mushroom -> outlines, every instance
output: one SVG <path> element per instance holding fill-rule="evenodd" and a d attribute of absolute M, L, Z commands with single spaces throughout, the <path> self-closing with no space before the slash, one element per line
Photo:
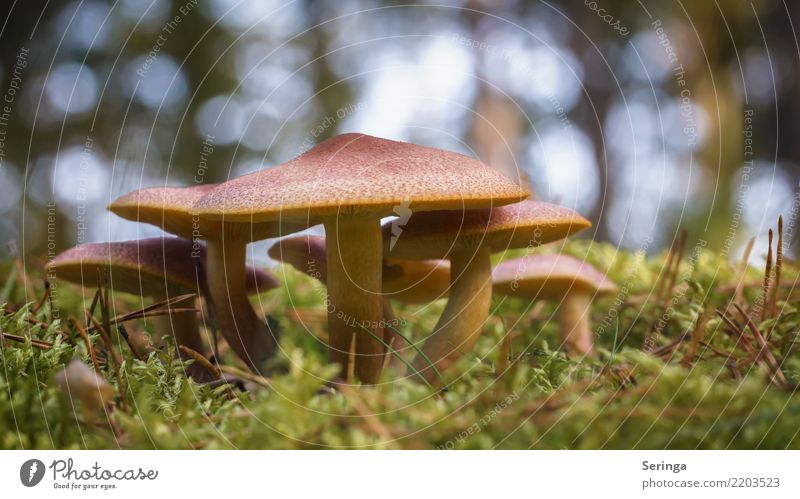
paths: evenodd
<path fill-rule="evenodd" d="M 91 423 L 96 417 L 100 409 L 104 407 L 113 397 L 113 390 L 110 384 L 101 376 L 91 369 L 79 359 L 75 358 L 55 375 L 55 383 L 64 391 L 70 401 L 79 400 L 81 404 L 85 423 Z"/>
<path fill-rule="evenodd" d="M 602 273 L 584 261 L 567 255 L 548 254 L 546 255 L 531 255 L 502 262 L 494 268 L 492 277 L 494 292 L 503 295 L 531 299 L 541 298 L 551 300 L 560 300 L 558 311 L 562 342 L 568 353 L 575 355 L 591 355 L 593 345 L 593 335 L 590 325 L 590 305 L 594 296 L 617 293 L 618 287 Z"/>
<path fill-rule="evenodd" d="M 479 336 L 488 315 L 492 293 L 490 254 L 510 249 L 536 246 L 564 238 L 573 233 L 590 227 L 590 223 L 573 210 L 544 202 L 525 201 L 512 205 L 464 212 L 440 211 L 413 214 L 402 228 L 399 238 L 392 238 L 392 221 L 384 225 L 386 253 L 395 257 L 410 259 L 449 258 L 451 266 L 451 285 L 448 303 L 432 333 L 423 346 L 421 355 L 415 359 L 413 365 L 429 381 L 435 381 L 438 373 L 447 370 L 467 351 L 473 347 Z"/>
<path fill-rule="evenodd" d="M 190 240 L 172 237 L 157 238 L 130 241 L 103 243 L 87 243 L 62 252 L 47 264 L 48 273 L 62 279 L 88 287 L 97 287 L 99 270 L 108 270 L 108 283 L 113 290 L 159 300 L 190 293 L 206 296 L 204 273 L 205 248 L 196 248 Z M 197 316 L 193 311 L 165 316 L 161 322 L 163 331 L 170 331 L 174 334 L 176 346 L 183 345 L 201 353 L 204 349 L 198 327 Z M 259 292 L 277 287 L 278 281 L 267 272 L 247 267 L 247 290 Z"/>
<path fill-rule="evenodd" d="M 268 249 L 268 254 L 272 259 L 288 264 L 307 275 L 325 284 L 327 280 L 327 263 L 325 243 L 325 237 L 308 234 L 282 238 Z"/>
<path fill-rule="evenodd" d="M 193 212 L 193 204 L 205 194 L 213 190 L 214 185 L 200 185 L 189 187 L 160 187 L 141 189 L 120 197 L 108 207 L 111 211 L 124 218 L 158 226 L 164 230 L 182 237 L 192 239 L 196 247 L 200 247 L 200 239 L 206 242 L 208 263 L 205 268 L 209 299 L 214 320 L 230 347 L 254 371 L 259 372 L 263 364 L 277 349 L 277 341 L 267 322 L 255 312 L 248 298 L 245 285 L 246 247 L 249 242 L 281 235 L 281 230 L 287 230 L 286 234 L 302 230 L 306 226 L 290 226 L 277 223 L 233 223 L 202 219 Z"/>
<path fill-rule="evenodd" d="M 331 360 L 344 368 L 348 362 L 351 340 L 356 340 L 356 374 L 363 383 L 377 383 L 383 361 L 382 331 L 379 325 L 384 313 L 381 292 L 382 241 L 380 219 L 396 212 L 481 208 L 518 202 L 530 194 L 495 170 L 474 159 L 455 153 L 358 134 L 344 134 L 327 140 L 289 162 L 223 183 L 199 200 L 195 207 L 202 218 L 241 222 L 295 221 L 325 224 L 327 261 L 329 352 Z"/>
<path fill-rule="evenodd" d="M 383 263 L 382 280 L 382 292 L 386 298 L 392 298 L 404 303 L 427 303 L 447 296 L 449 285 L 449 262 L 442 260 L 425 260 L 419 261 L 395 259 L 385 259 Z M 298 270 L 318 280 L 324 284 L 327 279 L 327 260 L 324 236 L 301 235 L 282 239 L 270 247 L 268 253 L 271 258 L 291 265 Z"/>
<path fill-rule="evenodd" d="M 382 287 L 384 298 L 384 317 L 387 324 L 392 324 L 395 318 L 389 298 L 394 299 L 409 304 L 420 303 L 428 303 L 447 296 L 450 279 L 449 262 L 442 260 L 426 260 L 420 261 L 393 259 L 386 259 L 383 264 Z M 325 284 L 327 276 L 327 260 L 324 236 L 302 235 L 282 239 L 269 248 L 268 253 L 271 258 L 291 265 L 298 270 Z M 383 340 L 387 345 L 399 346 L 396 340 L 396 335 L 392 328 L 385 328 Z"/>

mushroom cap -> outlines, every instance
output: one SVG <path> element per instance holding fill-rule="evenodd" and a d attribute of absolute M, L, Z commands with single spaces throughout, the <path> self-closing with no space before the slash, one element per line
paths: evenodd
<path fill-rule="evenodd" d="M 234 221 L 272 221 L 284 219 L 316 222 L 342 214 L 369 214 L 380 217 L 391 215 L 396 210 L 426 211 L 440 209 L 460 209 L 480 208 L 517 202 L 529 196 L 528 192 L 516 185 L 496 170 L 470 157 L 429 147 L 377 138 L 368 135 L 351 133 L 330 138 L 289 162 L 225 182 L 201 198 L 195 206 L 201 217 Z"/>
<path fill-rule="evenodd" d="M 383 225 L 385 254 L 394 257 L 408 259 L 444 259 L 453 251 L 469 250 L 473 251 L 478 248 L 488 248 L 493 253 L 510 249 L 541 245 L 561 239 L 591 226 L 590 222 L 571 209 L 545 202 L 525 200 L 519 203 L 491 208 L 462 211 L 433 211 L 412 214 L 404 225 L 401 218 L 387 222 Z"/>
<path fill-rule="evenodd" d="M 223 221 L 202 219 L 195 213 L 194 206 L 197 201 L 215 188 L 219 184 L 205 184 L 196 186 L 178 187 L 155 187 L 140 189 L 121 196 L 111 203 L 108 209 L 122 218 L 156 226 L 167 232 L 189 239 L 218 239 L 224 235 L 225 239 L 247 240 L 259 240 L 288 234 L 302 230 L 305 226 L 294 224 L 265 223 L 251 224 L 249 220 L 245 220 L 246 224 L 228 224 L 223 230 Z"/>
<path fill-rule="evenodd" d="M 603 295 L 616 293 L 619 289 L 610 279 L 587 262 L 568 255 L 554 254 L 545 254 L 541 255 L 530 255 L 505 261 L 494 267 L 492 275 L 494 293 L 530 298 L 559 299 L 568 294 L 579 293 L 594 295 Z"/>
<path fill-rule="evenodd" d="M 431 260 L 417 261 L 393 259 L 385 259 L 383 263 L 383 292 L 390 298 L 407 303 L 427 303 L 447 296 L 450 283 L 450 263 L 443 260 Z M 267 250 L 271 258 L 291 265 L 300 271 L 324 283 L 326 282 L 327 269 L 326 240 L 325 236 L 301 235 L 282 239 Z"/>
<path fill-rule="evenodd" d="M 47 264 L 47 271 L 56 277 L 87 287 L 95 287 L 99 284 L 98 271 L 108 269 L 108 282 L 113 289 L 122 292 L 157 298 L 195 292 L 205 287 L 205 274 L 202 270 L 205 260 L 205 248 L 201 245 L 196 247 L 191 240 L 172 237 L 159 237 L 132 241 L 101 243 L 87 243 L 62 252 Z M 248 292 L 261 292 L 278 286 L 278 280 L 266 271 L 249 267 L 246 271 L 246 284 Z"/>

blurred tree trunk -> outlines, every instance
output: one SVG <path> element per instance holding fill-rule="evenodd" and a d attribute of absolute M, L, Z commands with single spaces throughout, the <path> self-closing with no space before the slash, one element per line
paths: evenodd
<path fill-rule="evenodd" d="M 520 185 L 532 191 L 532 187 L 526 171 L 520 164 L 519 157 L 519 147 L 521 127 L 520 113 L 516 104 L 507 96 L 493 91 L 485 85 L 482 85 L 475 103 L 471 134 L 471 144 L 482 161 L 492 166 Z"/>
<path fill-rule="evenodd" d="M 712 248 L 719 249 L 724 241 L 731 222 L 731 208 L 734 179 L 743 162 L 743 100 L 734 87 L 729 70 L 729 63 L 735 52 L 735 41 L 731 39 L 725 27 L 725 20 L 736 18 L 740 4 L 736 2 L 724 1 L 716 4 L 700 2 L 685 5 L 699 37 L 694 47 L 705 56 L 687 75 L 687 88 L 694 93 L 691 97 L 693 106 L 699 106 L 707 115 L 706 139 L 696 154 L 708 173 L 713 204 L 704 215 L 705 220 L 695 220 L 687 225 L 703 229 L 704 233 L 692 234 L 693 238 L 700 237 L 708 240 Z M 698 109 L 694 108 L 692 118 L 696 127 L 698 118 Z M 692 124 L 684 119 L 683 126 Z"/>

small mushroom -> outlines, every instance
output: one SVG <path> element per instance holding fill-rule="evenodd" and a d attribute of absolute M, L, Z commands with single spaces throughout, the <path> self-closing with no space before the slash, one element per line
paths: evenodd
<path fill-rule="evenodd" d="M 196 203 L 200 217 L 237 222 L 272 222 L 287 221 L 324 223 L 327 241 L 327 286 L 330 304 L 328 318 L 330 359 L 346 370 L 352 339 L 356 341 L 355 373 L 363 383 L 377 383 L 383 362 L 382 329 L 379 325 L 384 314 L 381 290 L 382 242 L 380 219 L 400 211 L 419 211 L 479 208 L 518 202 L 530 194 L 495 170 L 472 158 L 432 148 L 382 139 L 361 134 L 345 134 L 328 139 L 292 161 L 223 183 Z"/>
<path fill-rule="evenodd" d="M 246 289 L 246 247 L 249 242 L 281 235 L 281 230 L 287 230 L 286 234 L 302 230 L 305 226 L 276 223 L 233 223 L 203 219 L 194 213 L 193 207 L 196 201 L 214 189 L 214 184 L 188 187 L 160 187 L 141 189 L 120 197 L 109 206 L 110 211 L 124 218 L 158 226 L 164 230 L 193 241 L 199 247 L 199 241 L 206 241 L 207 263 L 205 270 L 213 318 L 226 341 L 236 354 L 253 370 L 258 372 L 266 360 L 273 355 L 277 347 L 277 340 L 268 323 L 257 314 L 249 301 Z"/>
<path fill-rule="evenodd" d="M 55 379 L 56 384 L 61 388 L 70 401 L 80 401 L 83 413 L 83 419 L 86 424 L 94 421 L 100 410 L 113 398 L 113 388 L 105 379 L 90 368 L 80 360 L 76 358 L 56 374 Z"/>
<path fill-rule="evenodd" d="M 289 265 L 324 284 L 327 282 L 327 261 L 325 243 L 325 237 L 308 234 L 282 238 L 268 249 L 268 255 L 273 259 Z"/>
<path fill-rule="evenodd" d="M 207 296 L 204 274 L 205 248 L 196 246 L 188 239 L 170 237 L 139 240 L 104 243 L 87 243 L 62 252 L 47 264 L 48 272 L 61 279 L 92 288 L 97 287 L 99 272 L 108 270 L 108 283 L 113 290 L 154 299 L 159 301 L 184 294 L 194 293 L 200 296 Z M 196 312 L 187 312 L 165 316 L 159 321 L 162 332 L 170 331 L 174 336 L 176 345 L 183 345 L 201 353 L 204 349 L 198 326 Z M 258 292 L 277 287 L 278 281 L 267 272 L 247 267 L 247 290 Z"/>
<path fill-rule="evenodd" d="M 401 236 L 392 239 L 392 221 L 384 224 L 385 253 L 400 258 L 412 259 L 449 258 L 451 266 L 451 284 L 449 300 L 433 332 L 422 348 L 423 355 L 417 357 L 412 365 L 430 381 L 436 381 L 436 371 L 443 372 L 452 366 L 462 355 L 473 347 L 479 336 L 489 312 L 491 297 L 491 254 L 509 249 L 535 246 L 562 239 L 575 232 L 589 227 L 590 223 L 573 210 L 544 202 L 525 201 L 516 204 L 489 209 L 469 210 L 465 212 L 439 211 L 413 214 L 402 228 Z"/>
<path fill-rule="evenodd" d="M 492 277 L 494 292 L 503 295 L 533 300 L 537 299 L 560 300 L 558 311 L 562 342 L 567 352 L 573 355 L 591 355 L 593 347 L 593 335 L 590 324 L 590 305 L 595 296 L 611 294 L 618 292 L 617 286 L 601 272 L 582 260 L 567 255 L 548 254 L 544 255 L 531 255 L 502 262 L 494 268 Z"/>

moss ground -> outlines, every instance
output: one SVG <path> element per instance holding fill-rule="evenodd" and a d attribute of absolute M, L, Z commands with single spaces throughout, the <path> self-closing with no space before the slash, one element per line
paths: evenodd
<path fill-rule="evenodd" d="M 770 299 L 763 300 L 763 271 L 752 267 L 743 273 L 726 259 L 699 246 L 686 249 L 676 269 L 667 253 L 648 258 L 601 244 L 575 240 L 560 249 L 596 264 L 620 285 L 620 294 L 596 301 L 592 313 L 598 351 L 595 359 L 570 359 L 559 351 L 552 305 L 496 298 L 481 340 L 447 379 L 447 390 L 434 390 L 389 368 L 379 386 L 331 390 L 327 384 L 337 373 L 327 364 L 324 343 L 324 290 L 314 281 L 286 267 L 277 270 L 285 285 L 259 297 L 260 304 L 280 326 L 282 351 L 273 368 L 281 373 L 262 379 L 241 375 L 238 382 L 198 384 L 185 375 L 186 364 L 178 359 L 167 345 L 138 360 L 115 328 L 110 337 L 119 365 L 95 329 L 88 336 L 102 373 L 114 387 L 114 399 L 96 419 L 85 421 L 79 407 L 54 382 L 54 375 L 76 356 L 90 365 L 89 349 L 69 317 L 82 318 L 94 293 L 60 283 L 53 299 L 36 308 L 44 290 L 42 273 L 32 268 L 26 272 L 36 296 L 26 295 L 17 261 L 0 262 L 1 330 L 4 338 L 0 355 L 0 448 L 197 449 L 258 448 L 394 448 L 523 449 L 800 448 L 800 364 L 796 283 L 798 274 L 792 262 L 784 261 L 773 316 Z M 419 342 L 433 326 L 443 303 L 426 306 L 395 306 L 402 333 Z M 115 294 L 107 307 L 111 316 L 141 309 L 141 301 Z M 738 301 L 753 324 L 730 306 L 740 277 L 744 284 Z M 229 374 L 243 367 L 222 348 L 221 363 Z M 132 336 L 151 327 L 140 319 L 124 323 Z M 766 348 L 760 350 L 756 330 L 765 340 Z M 725 322 L 716 311 L 728 311 Z"/>

